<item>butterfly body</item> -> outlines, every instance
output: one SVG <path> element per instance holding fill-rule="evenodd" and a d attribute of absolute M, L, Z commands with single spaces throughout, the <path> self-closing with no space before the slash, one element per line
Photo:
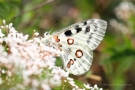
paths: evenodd
<path fill-rule="evenodd" d="M 91 19 L 77 23 L 65 28 L 53 33 L 52 35 L 49 35 L 50 39 L 49 37 L 48 43 L 61 50 L 61 57 L 63 61 L 64 65 L 64 68 L 70 73 L 76 75 L 81 75 L 88 71 L 92 63 L 93 57 L 93 50 L 97 48 L 98 44 L 99 45 L 105 34 L 106 29 L 107 25 L 107 22 L 103 20 L 97 19 Z"/>

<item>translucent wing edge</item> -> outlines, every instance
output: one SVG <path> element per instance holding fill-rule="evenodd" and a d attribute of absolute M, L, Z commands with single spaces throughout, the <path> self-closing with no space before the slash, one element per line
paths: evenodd
<path fill-rule="evenodd" d="M 90 48 L 92 49 L 90 50 L 94 50 L 98 47 L 102 40 L 105 35 L 106 30 L 107 26 L 107 22 L 103 20 L 98 19 L 94 19 L 89 21 L 90 23 L 94 23 L 94 24 L 96 28 L 91 30 L 90 33 L 90 38 L 88 39 L 89 43 L 88 43 Z"/>

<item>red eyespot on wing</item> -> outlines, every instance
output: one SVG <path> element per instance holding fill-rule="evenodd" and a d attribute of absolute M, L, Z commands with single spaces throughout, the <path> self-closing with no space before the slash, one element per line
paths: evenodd
<path fill-rule="evenodd" d="M 70 60 L 67 65 L 67 68 L 71 68 L 69 67 L 74 64 L 74 60 L 70 59 Z"/>
<path fill-rule="evenodd" d="M 68 38 L 67 41 L 68 44 L 71 45 L 74 43 L 74 39 L 70 38 Z"/>
<path fill-rule="evenodd" d="M 58 36 L 54 36 L 55 41 L 58 42 L 61 40 L 57 38 L 59 37 Z"/>
<path fill-rule="evenodd" d="M 83 52 L 81 50 L 77 50 L 75 54 L 75 55 L 77 58 L 81 58 L 83 56 Z"/>

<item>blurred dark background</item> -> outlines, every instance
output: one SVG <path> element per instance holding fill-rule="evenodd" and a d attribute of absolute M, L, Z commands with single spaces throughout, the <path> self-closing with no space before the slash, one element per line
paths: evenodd
<path fill-rule="evenodd" d="M 39 32 L 42 37 L 43 33 L 47 31 L 52 30 L 51 32 L 65 27 L 80 21 L 92 18 L 100 18 L 107 21 L 108 23 L 107 31 L 105 37 L 99 46 L 94 52 L 94 60 L 89 72 L 84 75 L 80 76 L 75 76 L 71 75 L 71 77 L 75 78 L 76 83 L 81 87 L 81 83 L 88 83 L 92 85 L 96 84 L 100 87 L 106 90 L 135 90 L 135 1 L 133 0 L 79 0 L 0 0 L 0 23 L 2 23 L 2 20 L 5 19 L 7 23 L 13 23 L 13 25 L 16 29 L 17 31 L 22 32 L 25 34 L 29 34 L 31 38 L 34 31 L 35 30 Z M 58 64 L 60 60 L 58 58 L 57 62 Z M 53 28 L 54 24 L 56 26 Z"/>

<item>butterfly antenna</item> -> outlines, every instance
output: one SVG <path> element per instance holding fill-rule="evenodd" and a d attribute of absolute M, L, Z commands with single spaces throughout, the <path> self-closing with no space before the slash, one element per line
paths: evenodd
<path fill-rule="evenodd" d="M 57 23 L 57 21 L 55 21 L 55 23 L 51 30 L 49 32 L 50 34 Z"/>

